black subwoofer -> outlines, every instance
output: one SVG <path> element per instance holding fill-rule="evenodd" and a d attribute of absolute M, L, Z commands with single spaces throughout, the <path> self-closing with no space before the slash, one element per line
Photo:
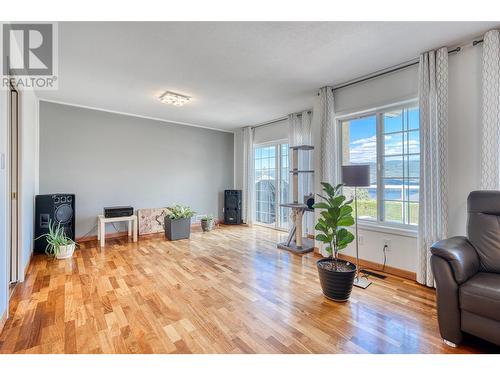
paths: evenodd
<path fill-rule="evenodd" d="M 242 190 L 225 190 L 224 195 L 224 224 L 242 224 Z"/>
<path fill-rule="evenodd" d="M 56 225 L 59 224 L 63 227 L 65 232 L 68 237 L 74 240 L 75 238 L 75 194 L 48 194 L 46 195 L 37 195 L 35 198 L 35 239 L 34 250 L 37 252 L 44 252 L 47 245 L 46 237 L 38 238 L 42 235 L 48 233 L 49 221 L 53 221 Z"/>

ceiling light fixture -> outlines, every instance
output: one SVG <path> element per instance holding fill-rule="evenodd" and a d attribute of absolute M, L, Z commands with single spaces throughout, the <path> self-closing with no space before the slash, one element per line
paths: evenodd
<path fill-rule="evenodd" d="M 159 98 L 160 101 L 167 104 L 171 104 L 175 106 L 182 106 L 187 103 L 191 100 L 191 97 L 179 94 L 174 92 L 169 91 L 165 91 Z"/>

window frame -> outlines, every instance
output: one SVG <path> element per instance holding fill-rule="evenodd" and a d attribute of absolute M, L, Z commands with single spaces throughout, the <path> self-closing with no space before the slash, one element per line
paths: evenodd
<path fill-rule="evenodd" d="M 359 219 L 359 227 L 389 233 L 399 234 L 414 237 L 417 235 L 419 225 L 399 223 L 383 220 L 384 216 L 384 191 L 383 187 L 384 179 L 384 175 L 383 177 L 385 136 L 384 132 L 383 113 L 395 110 L 407 109 L 413 107 L 419 107 L 419 102 L 417 98 L 413 98 L 408 100 L 381 106 L 365 110 L 353 112 L 336 116 L 335 120 L 337 128 L 338 139 L 342 142 L 342 121 L 350 121 L 371 116 L 376 116 L 376 125 L 377 153 L 376 157 L 377 189 L 377 219 Z M 340 171 L 343 164 L 342 144 L 340 144 L 338 155 L 338 170 Z"/>
<path fill-rule="evenodd" d="M 286 144 L 289 150 L 289 140 L 285 138 L 282 139 L 258 143 L 253 145 L 253 155 L 254 165 L 253 169 L 254 177 L 256 172 L 255 163 L 255 153 L 257 148 L 274 146 L 276 150 L 275 164 L 276 176 L 276 182 L 277 180 L 276 189 L 276 200 L 275 215 L 276 219 L 275 224 L 268 224 L 259 222 L 255 219 L 254 225 L 257 225 L 282 231 L 288 231 L 288 228 L 282 227 L 283 223 L 281 223 L 280 206 L 281 203 L 289 203 L 287 202 L 281 202 L 281 173 L 282 175 L 281 166 L 281 157 L 282 159 L 281 146 L 284 144 Z M 253 200 L 254 204 L 252 208 L 253 215 L 256 219 L 256 190 L 254 187 L 254 198 Z M 290 170 L 290 153 L 288 153 L 288 165 Z"/>

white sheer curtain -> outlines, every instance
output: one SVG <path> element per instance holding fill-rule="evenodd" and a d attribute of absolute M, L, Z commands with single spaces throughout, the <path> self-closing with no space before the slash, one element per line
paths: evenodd
<path fill-rule="evenodd" d="M 243 174 L 243 200 L 242 215 L 244 223 L 251 225 L 254 221 L 254 200 L 255 194 L 254 171 L 254 150 L 253 146 L 254 142 L 254 129 L 250 127 L 245 127 L 243 130 L 243 149 L 244 153 Z"/>
<path fill-rule="evenodd" d="M 500 32 L 497 30 L 491 30 L 485 34 L 483 40 L 482 85 L 482 123 L 481 188 L 485 190 L 500 190 L 500 80 Z"/>
<path fill-rule="evenodd" d="M 339 153 L 339 140 L 337 128 L 335 122 L 334 100 L 332 87 L 326 87 L 320 88 L 319 97 L 319 112 L 321 132 L 320 156 L 321 160 L 320 181 L 323 182 L 329 182 L 332 184 L 336 184 L 340 182 L 339 163 L 338 157 Z M 317 189 L 321 188 L 319 185 Z"/>
<path fill-rule="evenodd" d="M 435 242 L 447 237 L 447 220 L 448 216 L 447 197 L 447 140 L 448 118 L 448 52 L 446 48 L 440 48 L 439 50 L 426 52 L 420 56 L 419 73 L 420 139 L 420 196 L 419 221 L 417 282 L 432 287 L 434 282 L 430 264 L 430 246 Z"/>
<path fill-rule="evenodd" d="M 312 111 L 304 111 L 299 114 L 291 114 L 288 116 L 289 130 L 289 146 L 312 145 L 312 128 L 311 124 L 312 118 Z M 299 202 L 302 202 L 303 197 L 312 193 L 314 193 L 313 186 L 313 175 L 308 173 L 299 174 L 299 187 L 298 192 Z M 312 151 L 299 151 L 298 154 L 299 155 L 298 166 L 300 170 L 312 170 Z M 305 214 L 303 221 L 303 233 L 312 233 L 312 219 L 309 214 Z"/>
<path fill-rule="evenodd" d="M 288 116 L 289 130 L 289 142 L 290 146 L 308 145 L 312 145 L 312 130 L 311 125 L 312 111 L 302 111 L 304 112 L 291 114 Z"/>

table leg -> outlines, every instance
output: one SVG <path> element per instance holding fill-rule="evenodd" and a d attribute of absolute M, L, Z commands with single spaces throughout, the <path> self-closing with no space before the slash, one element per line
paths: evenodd
<path fill-rule="evenodd" d="M 99 242 L 100 238 L 100 221 L 98 218 L 97 233 L 97 239 Z"/>
<path fill-rule="evenodd" d="M 138 230 L 137 225 L 137 217 L 134 217 L 133 222 L 133 241 L 136 242 L 137 242 L 137 234 Z"/>
<path fill-rule="evenodd" d="M 128 237 L 131 237 L 132 235 L 132 224 L 133 220 L 129 220 L 128 223 Z"/>
<path fill-rule="evenodd" d="M 105 222 L 101 222 L 100 225 L 100 247 L 104 247 L 105 245 Z"/>

